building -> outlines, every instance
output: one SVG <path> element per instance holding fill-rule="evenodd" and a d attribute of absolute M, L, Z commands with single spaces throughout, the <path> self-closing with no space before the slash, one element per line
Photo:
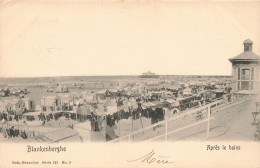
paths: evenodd
<path fill-rule="evenodd" d="M 25 107 L 25 111 L 28 112 L 34 112 L 36 107 L 35 101 L 29 98 L 22 98 L 24 99 L 20 99 L 24 102 Z"/>
<path fill-rule="evenodd" d="M 156 75 L 156 74 L 149 71 L 148 72 L 142 73 L 143 74 L 138 77 L 142 78 L 159 78 L 159 75 Z"/>
<path fill-rule="evenodd" d="M 0 97 L 2 97 L 6 96 L 4 89 L 1 89 L 0 92 Z"/>
<path fill-rule="evenodd" d="M 25 98 L 21 99 L 9 99 L 1 101 L 0 103 L 1 109 L 0 107 L 0 112 L 8 112 L 17 114 L 21 114 L 25 112 L 31 112 L 35 111 L 35 102 L 32 100 L 28 98 Z"/>
<path fill-rule="evenodd" d="M 95 95 L 97 103 L 101 103 L 101 104 L 105 103 L 106 99 L 106 96 L 107 90 L 100 90 L 96 92 L 96 97 Z"/>
<path fill-rule="evenodd" d="M 69 91 L 68 87 L 60 85 L 58 85 L 56 89 L 56 93 L 68 93 Z"/>
<path fill-rule="evenodd" d="M 57 111 L 61 110 L 61 101 L 59 97 L 57 96 L 43 96 L 45 97 L 41 97 L 41 103 L 42 111 Z"/>
<path fill-rule="evenodd" d="M 232 91 L 234 95 L 234 97 L 237 97 L 241 95 L 255 94 L 259 93 L 260 79 L 260 57 L 256 55 L 256 54 L 252 52 L 253 42 L 249 39 L 248 39 L 243 42 L 244 46 L 244 52 L 228 60 L 232 63 Z"/>

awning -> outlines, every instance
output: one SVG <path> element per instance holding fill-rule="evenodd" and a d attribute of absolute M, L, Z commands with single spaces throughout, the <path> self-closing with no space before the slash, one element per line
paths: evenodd
<path fill-rule="evenodd" d="M 168 99 L 164 101 L 167 103 L 168 103 L 172 104 L 176 102 L 176 100 L 172 99 Z"/>
<path fill-rule="evenodd" d="M 76 114 L 77 113 L 77 109 L 74 108 L 74 109 L 70 111 L 66 111 L 64 112 Z"/>
<path fill-rule="evenodd" d="M 151 108 L 156 106 L 156 105 L 150 102 L 144 102 L 143 104 L 142 102 L 142 107 L 145 108 Z"/>
<path fill-rule="evenodd" d="M 223 93 L 225 91 L 218 89 L 216 90 L 215 90 L 212 92 L 219 93 Z"/>
<path fill-rule="evenodd" d="M 41 114 L 43 112 L 27 112 L 29 113 L 24 113 L 23 116 L 37 116 Z"/>
<path fill-rule="evenodd" d="M 160 106 L 164 104 L 163 103 L 159 101 L 153 101 L 152 103 L 156 105 L 156 106 Z"/>

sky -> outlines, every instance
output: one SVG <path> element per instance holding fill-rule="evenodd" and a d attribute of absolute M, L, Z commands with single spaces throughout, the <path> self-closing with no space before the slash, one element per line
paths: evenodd
<path fill-rule="evenodd" d="M 243 41 L 248 38 L 254 42 L 253 52 L 260 56 L 260 1 L 242 2 L 208 2 L 150 1 L 95 1 L 43 0 L 34 1 L 26 0 L 9 0 L 0 2 L 0 77 L 26 77 L 59 76 L 138 75 L 149 70 L 160 75 L 231 75 L 231 63 L 227 60 L 243 52 Z"/>

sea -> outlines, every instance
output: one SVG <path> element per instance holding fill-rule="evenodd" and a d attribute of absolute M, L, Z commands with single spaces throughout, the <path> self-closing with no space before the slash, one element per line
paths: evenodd
<path fill-rule="evenodd" d="M 232 77 L 230 76 L 222 76 L 220 75 L 216 76 L 206 75 L 208 76 L 200 75 L 160 75 L 159 78 L 155 79 L 151 78 L 141 78 L 138 76 L 130 75 L 126 75 L 128 76 L 68 76 L 48 77 L 25 77 L 19 78 L 21 77 L 13 78 L 0 78 L 0 83 L 1 85 L 6 84 L 6 85 L 11 84 L 36 84 L 57 83 L 84 82 L 91 82 L 120 81 L 124 81 L 147 80 L 163 80 L 167 79 L 171 80 L 182 79 L 197 79 L 202 78 L 206 79 L 215 78 L 223 78 L 228 79 Z"/>

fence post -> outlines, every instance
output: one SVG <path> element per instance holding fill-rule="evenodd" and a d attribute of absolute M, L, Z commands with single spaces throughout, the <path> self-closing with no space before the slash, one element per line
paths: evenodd
<path fill-rule="evenodd" d="M 167 143 L 168 137 L 168 122 L 166 120 L 165 125 L 165 140 Z"/>
<path fill-rule="evenodd" d="M 211 138 L 210 137 L 210 116 L 211 114 L 210 113 L 211 109 L 210 104 L 207 108 L 207 114 L 208 112 L 207 121 L 207 139 Z"/>

